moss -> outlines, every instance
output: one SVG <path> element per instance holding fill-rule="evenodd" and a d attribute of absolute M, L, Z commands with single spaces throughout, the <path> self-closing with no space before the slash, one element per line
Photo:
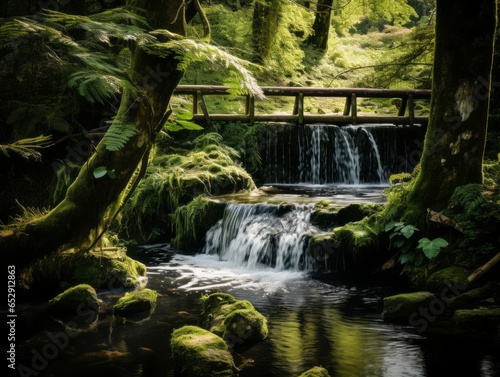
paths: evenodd
<path fill-rule="evenodd" d="M 457 285 L 464 286 L 468 285 L 467 279 L 469 275 L 469 273 L 465 268 L 457 266 L 451 266 L 433 273 L 427 280 L 427 285 L 428 289 L 434 292 L 438 293 L 450 285 Z"/>
<path fill-rule="evenodd" d="M 91 252 L 85 254 L 80 257 L 80 261 L 73 274 L 72 280 L 89 284 L 96 288 L 116 288 L 121 287 L 127 289 L 131 289 L 140 286 L 141 278 L 146 275 L 146 266 L 142 263 L 135 260 L 127 256 L 124 249 L 119 249 L 115 251 Z"/>
<path fill-rule="evenodd" d="M 412 314 L 418 311 L 420 307 L 428 307 L 431 302 L 436 298 L 432 293 L 423 291 L 424 292 L 419 292 L 405 293 L 383 298 L 383 314 L 384 320 L 393 321 L 398 321 L 400 320 L 407 321 Z"/>
<path fill-rule="evenodd" d="M 208 133 L 198 137 L 191 142 L 183 144 L 186 149 L 177 149 L 173 155 L 170 150 L 154 158 L 148 169 L 147 176 L 142 180 L 124 209 L 122 222 L 123 226 L 122 234 L 127 238 L 132 238 L 140 242 L 159 240 L 160 236 L 168 237 L 171 226 L 170 216 L 177 208 L 187 204 L 195 198 L 202 194 L 211 195 L 218 195 L 254 189 L 255 185 L 250 175 L 246 172 L 238 161 L 238 152 L 222 144 L 222 138 L 217 133 Z"/>
<path fill-rule="evenodd" d="M 468 291 L 460 295 L 451 303 L 451 307 L 457 309 L 468 309 L 476 307 L 482 304 L 482 301 L 488 299 L 492 298 L 496 301 L 500 299 L 500 284 L 493 282 L 488 282 L 482 286 Z"/>
<path fill-rule="evenodd" d="M 223 216 L 226 203 L 217 202 L 203 196 L 199 196 L 188 204 L 180 207 L 176 209 L 172 216 L 172 226 L 175 231 L 175 237 L 170 241 L 173 247 L 180 250 L 191 251 L 199 250 L 203 245 L 204 236 L 208 230 L 220 220 Z"/>
<path fill-rule="evenodd" d="M 204 327 L 221 336 L 232 343 L 236 342 L 240 343 L 246 340 L 260 340 L 266 338 L 268 334 L 267 321 L 253 306 L 248 300 L 238 300 L 229 294 L 221 293 L 216 293 L 201 297 L 202 308 L 202 312 L 200 320 Z"/>
<path fill-rule="evenodd" d="M 500 323 L 500 308 L 481 308 L 479 309 L 465 309 L 457 310 L 454 315 L 453 319 L 457 326 L 477 328 L 483 330 L 497 330 Z"/>
<path fill-rule="evenodd" d="M 314 209 L 310 216 L 310 220 L 312 224 L 324 228 L 331 228 L 336 224 L 337 213 L 330 210 L 321 208 L 322 209 Z"/>
<path fill-rule="evenodd" d="M 154 290 L 148 289 L 142 289 L 142 290 L 130 292 L 125 293 L 125 295 L 121 297 L 113 308 L 114 314 L 123 317 L 129 317 L 146 312 L 149 314 L 153 311 L 156 306 L 157 294 Z"/>
<path fill-rule="evenodd" d="M 97 313 L 99 312 L 100 304 L 95 289 L 91 286 L 87 284 L 80 284 L 70 288 L 61 293 L 49 301 L 50 310 L 53 315 L 59 318 L 63 317 L 80 315 L 90 310 L 90 311 L 95 313 L 92 317 L 92 321 L 97 319 Z"/>
<path fill-rule="evenodd" d="M 218 336 L 204 329 L 194 326 L 184 326 L 184 327 L 174 330 L 170 342 L 176 375 L 188 377 L 194 377 L 205 376 L 209 377 L 222 376 L 231 376 L 236 375 L 237 371 L 234 361 L 228 349 L 226 342 Z"/>
<path fill-rule="evenodd" d="M 301 374 L 299 377 L 330 377 L 330 376 L 328 372 L 325 368 L 317 366 L 314 367 Z"/>
<path fill-rule="evenodd" d="M 383 210 L 384 206 L 380 204 L 368 204 L 352 203 L 347 206 L 340 209 L 337 214 L 336 219 L 337 225 L 343 225 L 352 222 L 359 221 L 366 217 Z"/>

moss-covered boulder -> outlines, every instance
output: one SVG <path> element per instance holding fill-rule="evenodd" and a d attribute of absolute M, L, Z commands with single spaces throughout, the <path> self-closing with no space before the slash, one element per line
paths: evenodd
<path fill-rule="evenodd" d="M 81 283 L 86 283 L 96 288 L 111 289 L 129 289 L 138 288 L 145 279 L 146 275 L 146 266 L 142 263 L 135 260 L 127 256 L 125 247 L 121 249 L 101 251 L 97 250 L 77 257 L 78 261 L 73 273 L 72 280 Z"/>
<path fill-rule="evenodd" d="M 384 206 L 380 204 L 375 204 L 367 203 L 369 204 L 361 203 L 352 203 L 338 210 L 338 212 L 335 217 L 335 221 L 337 226 L 346 225 L 347 223 L 359 221 L 365 218 L 383 210 Z"/>
<path fill-rule="evenodd" d="M 453 309 L 471 309 L 479 306 L 480 305 L 484 304 L 484 301 L 489 301 L 498 302 L 500 299 L 500 283 L 488 282 L 480 287 L 472 289 L 461 294 L 456 297 L 450 305 Z"/>
<path fill-rule="evenodd" d="M 246 300 L 238 300 L 229 294 L 221 293 L 216 293 L 203 296 L 201 300 L 202 306 L 201 322 L 205 328 L 218 335 L 223 336 L 226 341 L 233 345 L 240 344 L 246 341 L 254 341 L 261 340 L 267 337 L 268 333 L 267 322 L 266 318 L 254 308 L 250 302 Z"/>
<path fill-rule="evenodd" d="M 411 315 L 418 312 L 420 308 L 427 308 L 436 297 L 432 293 L 423 291 L 424 292 L 416 292 L 399 294 L 383 298 L 383 318 L 387 321 L 408 321 Z"/>
<path fill-rule="evenodd" d="M 379 226 L 374 219 L 369 218 L 359 222 L 349 223 L 341 227 L 334 228 L 332 232 L 325 234 L 321 234 L 315 235 L 311 238 L 309 250 L 312 257 L 318 261 L 327 261 L 328 267 L 338 273 L 348 274 L 350 277 L 359 276 L 366 276 L 366 274 L 379 269 L 382 264 L 391 256 L 386 245 L 381 242 Z"/>
<path fill-rule="evenodd" d="M 157 296 L 157 292 L 146 288 L 141 290 L 125 293 L 125 295 L 120 298 L 113 308 L 114 314 L 121 317 L 128 318 L 140 316 L 141 317 L 148 317 L 154 310 L 156 306 Z"/>
<path fill-rule="evenodd" d="M 301 374 L 299 377 L 330 377 L 330 376 L 328 372 L 325 368 L 317 366 L 314 367 Z"/>
<path fill-rule="evenodd" d="M 454 314 L 453 319 L 456 325 L 460 327 L 464 327 L 473 328 L 485 331 L 493 331 L 493 333 L 497 333 L 500 323 L 500 308 L 479 308 L 477 309 L 463 309 L 457 310 Z"/>
<path fill-rule="evenodd" d="M 79 323 L 85 323 L 90 324 L 97 319 L 100 307 L 100 302 L 97 296 L 96 290 L 91 286 L 87 284 L 81 284 L 70 288 L 61 293 L 49 301 L 49 309 L 52 316 L 62 319 L 71 318 L 75 320 Z"/>
<path fill-rule="evenodd" d="M 223 217 L 227 203 L 219 202 L 204 196 L 199 196 L 188 204 L 177 208 L 172 216 L 173 220 L 173 227 L 175 230 L 175 236 L 171 241 L 171 245 L 177 249 L 186 251 L 195 252 L 204 246 L 204 237 L 207 231 Z"/>
<path fill-rule="evenodd" d="M 427 281 L 427 289 L 435 293 L 440 293 L 443 289 L 447 288 L 452 285 L 457 286 L 464 287 L 468 285 L 467 279 L 470 273 L 464 268 L 459 266 L 451 266 L 435 272 L 431 274 Z"/>
<path fill-rule="evenodd" d="M 225 341 L 220 337 L 211 332 L 196 326 L 185 326 L 174 331 L 170 342 L 173 361 L 176 375 L 186 377 L 216 377 L 235 376 L 238 371 L 236 367 L 232 356 Z"/>

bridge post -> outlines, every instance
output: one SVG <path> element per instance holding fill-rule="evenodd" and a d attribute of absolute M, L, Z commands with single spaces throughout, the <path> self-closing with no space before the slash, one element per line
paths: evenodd
<path fill-rule="evenodd" d="M 211 124 L 208 109 L 205 102 L 201 91 L 198 90 L 196 93 L 197 93 L 197 97 L 199 98 L 200 103 L 203 113 L 205 121 L 208 124 L 206 125 L 210 125 Z"/>
<path fill-rule="evenodd" d="M 414 99 L 412 94 L 409 94 L 408 97 L 408 104 L 409 118 L 409 122 L 410 126 L 413 126 L 414 124 Z"/>
<path fill-rule="evenodd" d="M 355 125 L 357 124 L 357 98 L 355 93 L 352 93 L 351 98 L 351 106 L 352 120 L 352 124 Z"/>
<path fill-rule="evenodd" d="M 408 99 L 408 98 L 409 97 L 405 96 L 401 98 L 401 101 L 398 112 L 398 116 L 404 116 L 406 110 Z"/>
<path fill-rule="evenodd" d="M 350 113 L 351 108 L 352 100 L 350 96 L 348 96 L 347 95 L 346 100 L 343 113 L 344 116 L 348 116 Z"/>

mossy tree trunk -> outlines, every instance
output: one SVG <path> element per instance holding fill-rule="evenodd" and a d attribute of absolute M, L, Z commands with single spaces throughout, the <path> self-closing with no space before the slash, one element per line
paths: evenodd
<path fill-rule="evenodd" d="M 316 47 L 321 50 L 326 51 L 328 47 L 329 34 L 331 21 L 331 11 L 332 13 L 333 0 L 318 0 L 316 11 L 316 15 L 315 20 L 313 24 L 313 32 L 311 36 L 308 40 L 308 43 Z"/>
<path fill-rule="evenodd" d="M 157 126 L 163 121 L 172 93 L 183 75 L 177 68 L 177 61 L 174 54 L 165 58 L 149 54 L 137 46 L 131 46 L 131 68 L 135 89 L 125 88 L 116 118 L 123 123 L 133 124 L 137 132 L 120 151 L 109 151 L 103 143 L 98 144 L 95 152 L 84 165 L 75 181 L 68 189 L 65 197 L 60 204 L 44 216 L 17 228 L 5 229 L 0 235 L 0 244 L 7 262 L 15 264 L 20 268 L 45 255 L 64 247 L 89 246 L 113 218 L 133 180 L 137 177 L 137 168 L 148 155 L 157 133 Z M 183 0 L 156 0 L 144 2 L 150 24 L 154 28 L 166 29 L 185 36 L 187 20 L 194 16 L 193 9 L 188 9 Z M 108 170 L 115 169 L 116 178 L 105 177 L 95 178 L 93 173 L 94 169 L 104 165 Z"/>
<path fill-rule="evenodd" d="M 436 12 L 436 34 L 431 109 L 431 113 L 421 161 L 421 168 L 409 196 L 405 221 L 415 224 L 421 223 L 428 207 L 439 212 L 446 208 L 450 197 L 456 187 L 467 184 L 483 182 L 482 166 L 486 137 L 491 81 L 491 76 L 497 13 L 495 0 L 467 0 L 456 2 L 438 0 Z"/>
<path fill-rule="evenodd" d="M 271 53 L 279 26 L 282 18 L 282 14 L 284 4 L 283 0 L 264 0 L 264 1 L 255 1 L 252 24 L 252 39 L 253 47 L 256 53 L 255 61 L 260 64 L 264 63 Z"/>

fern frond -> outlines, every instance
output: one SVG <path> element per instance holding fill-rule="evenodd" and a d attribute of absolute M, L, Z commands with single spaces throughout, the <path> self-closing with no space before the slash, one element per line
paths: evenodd
<path fill-rule="evenodd" d="M 41 149 L 46 148 L 53 145 L 52 141 L 51 136 L 46 136 L 42 135 L 37 137 L 31 138 L 27 138 L 19 140 L 9 144 L 0 145 L 0 150 L 5 156 L 10 157 L 10 153 L 15 153 L 26 159 L 33 158 L 36 160 L 41 160 L 41 153 L 37 150 Z"/>
<path fill-rule="evenodd" d="M 455 188 L 454 192 L 450 198 L 449 203 L 450 207 L 463 209 L 465 214 L 470 214 L 482 204 L 486 203 L 487 201 L 483 194 L 484 190 L 483 186 L 480 184 L 469 184 L 461 186 Z"/>
<path fill-rule="evenodd" d="M 119 93 L 122 87 L 122 81 L 118 78 L 116 76 L 103 74 L 99 72 L 87 70 L 83 70 L 72 74 L 69 78 L 68 87 L 76 87 L 80 95 L 88 101 L 92 103 L 98 102 L 102 104 L 108 99 Z"/>
<path fill-rule="evenodd" d="M 130 139 L 137 134 L 137 130 L 133 124 L 127 123 L 122 123 L 116 120 L 112 122 L 110 127 L 104 136 L 102 140 L 107 150 L 112 151 L 117 151 L 123 148 Z"/>
<path fill-rule="evenodd" d="M 239 78 L 239 88 L 234 85 L 233 90 L 238 90 L 240 94 L 251 94 L 258 99 L 265 99 L 263 92 L 247 66 L 255 66 L 249 62 L 234 56 L 221 48 L 203 42 L 185 38 L 165 30 L 156 30 L 150 34 L 160 37 L 166 37 L 169 41 L 165 42 L 149 43 L 141 43 L 141 45 L 148 53 L 162 57 L 166 57 L 174 52 L 178 55 L 178 69 L 182 71 L 186 70 L 190 64 L 202 61 L 209 61 L 212 65 L 212 69 L 217 70 L 223 67 L 234 73 L 233 76 Z"/>

